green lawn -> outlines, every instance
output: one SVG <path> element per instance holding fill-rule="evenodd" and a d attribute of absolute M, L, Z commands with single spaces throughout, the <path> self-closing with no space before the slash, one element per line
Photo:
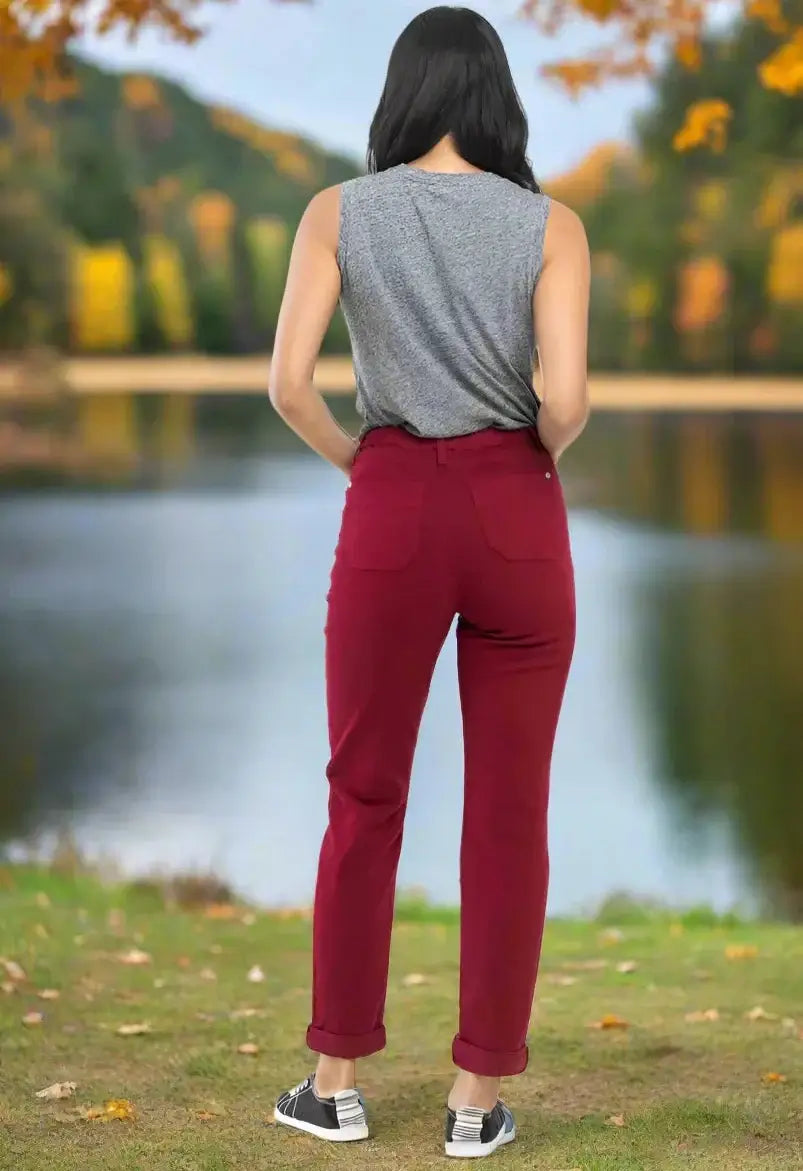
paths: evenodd
<path fill-rule="evenodd" d="M 308 1011 L 309 923 L 302 917 L 286 918 L 241 908 L 232 919 L 165 908 L 155 891 L 104 887 L 87 877 L 67 878 L 12 866 L 0 872 L 0 956 L 21 966 L 13 980 L 0 968 L 0 1164 L 1 1171 L 214 1171 L 353 1166 L 375 1169 L 443 1167 L 442 1106 L 450 1081 L 457 981 L 457 915 L 403 904 L 396 929 L 387 1012 L 389 1048 L 361 1065 L 360 1083 L 367 1096 L 373 1137 L 366 1142 L 338 1148 L 277 1127 L 271 1122 L 273 1097 L 312 1067 L 303 1040 Z M 676 918 L 625 907 L 594 923 L 552 922 L 547 929 L 527 1074 L 504 1083 L 504 1094 L 516 1113 L 520 1138 L 493 1158 L 492 1166 L 557 1171 L 672 1171 L 676 1168 L 801 1170 L 803 1157 L 803 929 L 785 926 L 744 924 L 699 913 Z M 109 1099 L 128 1099 L 136 1112 L 132 1121 L 86 1119 Z M 61 1080 L 78 1083 L 74 1098 L 53 1102 L 38 1100 L 34 1092 Z M 119 957 L 134 948 L 149 953 L 150 963 L 127 965 Z M 610 1013 L 628 1022 L 628 1028 L 589 1028 Z M 120 1025 L 149 1024 L 144 1036 L 119 1036 Z M 716 1008 L 718 1020 L 688 1021 L 685 1015 Z M 260 964 L 265 981 L 248 982 L 247 972 Z M 748 1020 L 744 1014 L 760 1006 L 771 1018 Z M 260 1047 L 256 1057 L 237 1053 L 247 1041 Z M 44 1014 L 41 1024 L 22 1024 L 29 1011 Z M 404 976 L 420 973 L 426 982 L 407 986 Z M 60 991 L 56 1000 L 38 998 L 46 987 Z M 764 1081 L 767 1073 L 782 1074 L 786 1081 Z"/>

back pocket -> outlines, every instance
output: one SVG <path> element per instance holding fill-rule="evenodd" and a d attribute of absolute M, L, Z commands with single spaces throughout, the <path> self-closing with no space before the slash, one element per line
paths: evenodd
<path fill-rule="evenodd" d="M 555 471 L 534 470 L 520 473 L 504 473 L 479 477 L 472 482 L 471 489 L 481 529 L 488 545 L 505 559 L 513 561 L 563 558 L 569 551 L 569 534 L 563 493 Z"/>
<path fill-rule="evenodd" d="M 424 482 L 404 479 L 388 479 L 358 478 L 349 487 L 341 525 L 340 548 L 347 563 L 356 569 L 379 570 L 401 570 L 410 564 L 419 548 L 422 516 Z"/>

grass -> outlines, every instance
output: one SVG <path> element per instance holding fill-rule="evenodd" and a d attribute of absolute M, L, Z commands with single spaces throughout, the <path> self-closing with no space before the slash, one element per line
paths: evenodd
<path fill-rule="evenodd" d="M 372 1138 L 342 1149 L 272 1125 L 272 1098 L 312 1067 L 302 1039 L 307 1021 L 310 929 L 307 918 L 225 905 L 210 914 L 166 907 L 157 886 L 104 886 L 89 876 L 66 877 L 25 866 L 0 871 L 0 955 L 21 965 L 27 978 L 0 992 L 0 1163 L 1 1171 L 259 1171 L 263 1168 L 363 1167 L 378 1171 L 443 1167 L 442 1105 L 451 1077 L 449 1046 L 455 1023 L 458 930 L 456 913 L 429 909 L 421 899 L 401 904 L 395 935 L 387 1012 L 389 1048 L 360 1065 L 360 1082 L 368 1098 Z M 803 1164 L 803 930 L 791 926 L 745 923 L 699 911 L 679 917 L 623 903 L 610 903 L 600 921 L 549 923 L 525 1076 L 505 1082 L 504 1094 L 516 1113 L 521 1137 L 490 1165 L 553 1171 L 674 1171 L 680 1169 L 798 1171 Z M 128 1099 L 136 1110 L 133 1121 L 86 1120 L 85 1111 L 110 1099 Z M 56 1081 L 75 1081 L 78 1089 L 70 1100 L 41 1102 L 34 1092 Z M 150 963 L 126 966 L 118 957 L 134 947 L 149 953 Z M 119 1025 L 146 1022 L 151 1030 L 143 1036 L 119 1037 Z M 628 1028 L 589 1029 L 608 1013 L 627 1020 Z M 686 1013 L 716 1007 L 719 1020 L 692 1023 Z M 21 1017 L 33 1009 L 45 1015 L 41 1025 L 24 1026 Z M 743 1014 L 759 1005 L 774 1019 L 749 1020 Z M 245 975 L 259 963 L 265 981 L 251 984 Z M 243 1041 L 260 1046 L 256 1057 L 237 1053 Z M 427 982 L 406 987 L 404 975 L 421 972 Z M 60 990 L 56 1001 L 37 997 L 44 987 Z M 727 947 L 747 949 L 741 958 L 727 959 Z M 768 1072 L 782 1073 L 787 1081 L 766 1083 Z M 638 965 L 633 972 L 616 971 L 625 960 Z"/>

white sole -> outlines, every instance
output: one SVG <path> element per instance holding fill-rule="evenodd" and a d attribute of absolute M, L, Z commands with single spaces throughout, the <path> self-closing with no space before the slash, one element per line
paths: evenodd
<path fill-rule="evenodd" d="M 479 1142 L 463 1141 L 445 1142 L 445 1152 L 447 1156 L 462 1158 L 479 1158 L 488 1156 L 500 1147 L 508 1144 L 514 1140 L 516 1136 L 515 1125 L 510 1132 L 500 1131 L 496 1139 L 484 1144 Z"/>
<path fill-rule="evenodd" d="M 368 1125 L 356 1125 L 336 1130 L 327 1129 L 289 1116 L 274 1108 L 274 1118 L 276 1122 L 304 1132 L 330 1142 L 343 1142 L 356 1141 L 369 1138 Z"/>

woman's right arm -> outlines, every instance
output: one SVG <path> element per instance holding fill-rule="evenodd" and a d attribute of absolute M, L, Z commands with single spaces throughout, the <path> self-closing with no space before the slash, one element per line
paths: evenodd
<path fill-rule="evenodd" d="M 537 428 L 542 442 L 555 461 L 581 433 L 589 416 L 587 381 L 587 347 L 590 282 L 590 260 L 588 243 L 582 221 L 569 207 L 552 200 L 545 235 L 543 264 L 533 298 L 534 323 L 542 382 L 542 399 L 537 419 Z"/>

